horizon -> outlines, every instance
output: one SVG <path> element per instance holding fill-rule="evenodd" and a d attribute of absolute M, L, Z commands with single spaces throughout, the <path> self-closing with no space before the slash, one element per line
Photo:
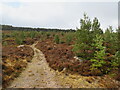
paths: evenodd
<path fill-rule="evenodd" d="M 38 29 L 36 28 L 43 29 L 57 29 L 66 30 L 70 30 L 72 28 L 65 28 L 67 29 L 62 28 L 64 29 L 60 28 L 53 28 L 55 27 L 51 28 L 41 27 L 31 27 L 25 26 L 27 27 L 21 26 L 16 26 L 8 24 L 0 24 L 1 26 L 4 25 L 9 26 L 16 27 L 20 28 L 18 27 L 23 28 L 33 28 Z M 73 29 L 71 30 L 75 30 L 77 29 Z"/>
<path fill-rule="evenodd" d="M 40 28 L 44 28 L 63 29 L 75 29 L 80 27 L 80 20 L 81 18 L 82 20 L 84 12 L 85 14 L 86 12 L 92 22 L 94 17 L 97 17 L 101 25 L 101 27 L 104 31 L 105 30 L 110 26 L 114 27 L 113 28 L 113 29 L 117 29 L 118 25 L 118 3 L 116 2 L 38 2 L 40 3 L 32 2 L 22 2 L 18 1 L 20 2 L 5 2 L 1 3 L 2 7 L 2 13 L 0 13 L 1 18 L 2 16 L 2 20 L 0 23 L 1 24 L 11 25 L 17 27 L 25 27 Z"/>

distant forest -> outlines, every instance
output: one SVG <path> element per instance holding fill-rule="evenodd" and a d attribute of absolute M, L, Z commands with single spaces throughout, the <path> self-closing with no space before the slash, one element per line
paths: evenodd
<path fill-rule="evenodd" d="M 15 27 L 11 25 L 0 25 L 1 28 L 2 26 L 2 30 L 12 30 L 25 31 L 57 31 L 55 32 L 59 31 L 70 32 L 75 32 L 75 30 L 73 29 L 58 29 L 44 28 L 38 28 L 24 27 Z"/>

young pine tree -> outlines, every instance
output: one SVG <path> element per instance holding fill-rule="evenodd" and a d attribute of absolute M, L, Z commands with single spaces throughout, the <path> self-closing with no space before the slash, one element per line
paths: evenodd
<path fill-rule="evenodd" d="M 103 32 L 101 28 L 100 27 L 100 23 L 96 17 L 93 19 L 92 30 L 92 32 L 94 36 L 97 34 L 102 34 Z"/>
<path fill-rule="evenodd" d="M 77 56 L 87 60 L 91 58 L 90 57 L 92 56 L 92 54 L 90 55 L 89 56 L 87 52 L 86 54 L 86 51 L 92 49 L 90 48 L 92 40 L 92 39 L 90 31 L 91 29 L 91 22 L 89 18 L 86 14 L 84 14 L 84 18 L 80 20 L 80 26 L 81 24 L 80 29 L 77 30 L 76 35 L 76 42 L 74 46 L 73 50 Z"/>
<path fill-rule="evenodd" d="M 117 44 L 118 42 L 118 37 L 117 33 L 113 32 L 112 26 L 109 26 L 109 28 L 107 28 L 104 34 L 104 40 L 106 44 L 107 52 L 107 53 L 114 54 L 115 54 L 115 53 L 118 48 Z"/>
<path fill-rule="evenodd" d="M 91 70 L 100 69 L 100 71 L 105 64 L 106 63 L 105 60 L 106 53 L 105 52 L 105 47 L 103 45 L 103 39 L 101 35 L 96 35 L 96 39 L 95 37 L 93 47 L 95 47 L 96 51 L 95 50 L 94 58 L 90 60 L 92 62 L 91 69 Z"/>

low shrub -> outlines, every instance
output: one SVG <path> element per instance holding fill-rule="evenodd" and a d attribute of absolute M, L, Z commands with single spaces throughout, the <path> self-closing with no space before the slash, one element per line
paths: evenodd
<path fill-rule="evenodd" d="M 7 46 L 8 44 L 6 41 L 2 43 L 3 46 Z"/>
<path fill-rule="evenodd" d="M 71 35 L 67 35 L 66 39 L 66 43 L 69 45 L 70 44 L 72 40 L 72 36 Z"/>
<path fill-rule="evenodd" d="M 120 51 L 117 51 L 114 56 L 114 58 L 115 59 L 111 60 L 111 65 L 113 68 L 114 69 L 118 69 L 118 68 L 120 65 Z"/>
<path fill-rule="evenodd" d="M 46 37 L 49 38 L 51 34 L 48 32 L 47 34 L 46 32 Z"/>
<path fill-rule="evenodd" d="M 58 44 L 60 43 L 60 39 L 58 35 L 55 35 L 54 40 L 55 43 Z"/>
<path fill-rule="evenodd" d="M 23 39 L 19 38 L 21 37 L 17 37 L 16 36 L 15 41 L 18 45 L 23 44 Z"/>

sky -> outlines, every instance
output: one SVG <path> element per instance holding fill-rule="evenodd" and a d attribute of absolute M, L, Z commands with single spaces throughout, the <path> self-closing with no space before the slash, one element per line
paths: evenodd
<path fill-rule="evenodd" d="M 48 0 L 25 0 L 9 0 L 9 3 L 8 0 L 0 0 L 0 18 L 1 16 L 0 24 L 6 24 L 16 26 L 31 27 L 48 28 L 52 28 L 71 29 L 75 29 L 80 27 L 80 19 L 83 18 L 83 14 L 86 13 L 90 17 L 91 21 L 92 21 L 94 17 L 97 17 L 101 24 L 101 28 L 104 29 L 105 29 L 109 26 L 113 26 L 114 29 L 118 27 L 118 0 L 97 0 L 97 2 L 94 1 L 96 0 L 68 0 L 70 1 L 64 0 Z"/>
<path fill-rule="evenodd" d="M 120 26 L 120 2 L 119 0 L 118 7 L 118 26 Z"/>

